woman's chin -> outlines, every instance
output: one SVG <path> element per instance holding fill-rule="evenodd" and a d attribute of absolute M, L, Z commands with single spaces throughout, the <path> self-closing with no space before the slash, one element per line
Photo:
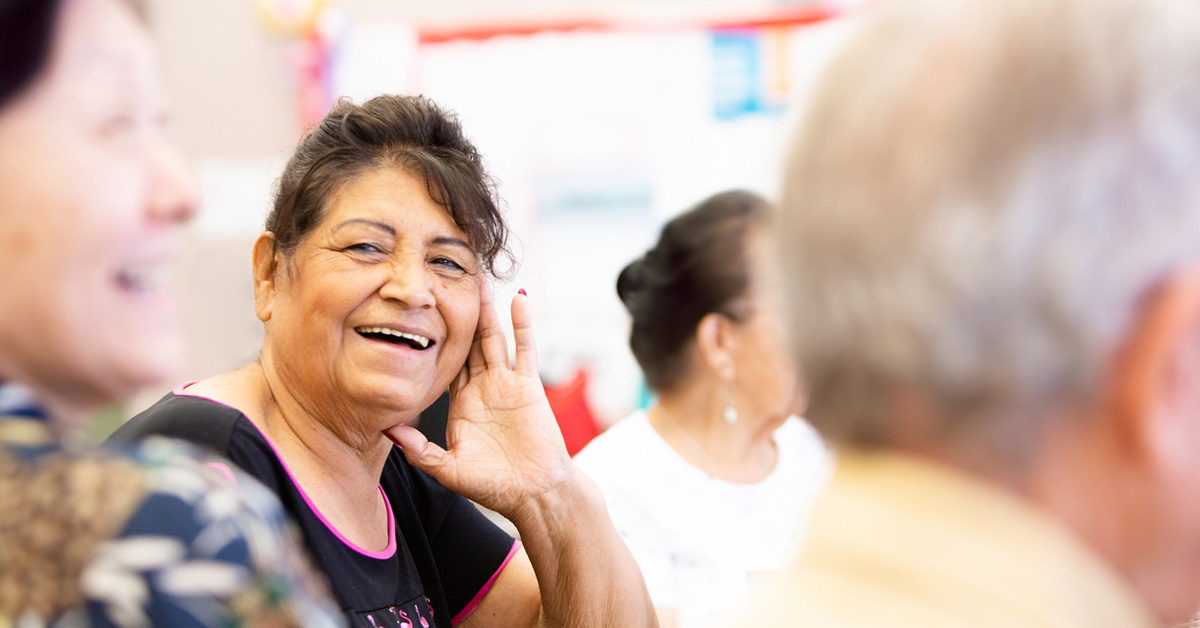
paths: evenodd
<path fill-rule="evenodd" d="M 183 340 L 177 333 L 144 334 L 125 340 L 122 351 L 108 351 L 107 359 L 98 359 L 97 364 L 107 364 L 107 367 L 98 368 L 97 379 L 105 383 L 105 389 L 110 402 L 118 403 L 146 388 L 163 385 L 179 375 L 185 353 Z"/>
<path fill-rule="evenodd" d="M 435 388 L 428 382 L 414 382 L 401 378 L 381 376 L 364 377 L 355 382 L 359 385 L 343 389 L 350 399 L 356 400 L 360 406 L 373 409 L 380 414 L 387 416 L 388 427 L 410 423 L 445 391 L 445 388 Z"/>

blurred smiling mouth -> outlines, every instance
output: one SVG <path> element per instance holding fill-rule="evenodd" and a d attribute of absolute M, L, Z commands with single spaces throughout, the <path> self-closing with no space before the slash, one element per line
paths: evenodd
<path fill-rule="evenodd" d="M 119 270 L 116 277 L 117 286 L 125 291 L 136 293 L 146 293 L 160 291 L 167 285 L 171 275 L 169 266 L 165 264 L 151 263 L 147 264 L 136 264 L 125 267 Z"/>
<path fill-rule="evenodd" d="M 356 327 L 354 331 L 366 338 L 386 342 L 391 344 L 407 346 L 417 350 L 424 350 L 433 346 L 435 342 L 428 338 L 420 335 L 383 327 Z"/>

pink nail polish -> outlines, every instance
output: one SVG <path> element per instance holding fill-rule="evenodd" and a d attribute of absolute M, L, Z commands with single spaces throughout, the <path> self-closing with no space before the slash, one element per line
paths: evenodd
<path fill-rule="evenodd" d="M 522 288 L 518 290 L 518 293 L 523 296 L 527 296 L 526 290 L 523 288 Z"/>

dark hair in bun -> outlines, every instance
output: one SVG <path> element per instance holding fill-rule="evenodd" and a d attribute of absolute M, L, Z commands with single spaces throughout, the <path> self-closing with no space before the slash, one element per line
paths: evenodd
<path fill-rule="evenodd" d="M 746 252 L 746 233 L 751 225 L 764 223 L 769 215 L 767 202 L 761 196 L 745 191 L 728 191 L 713 196 L 666 224 L 655 247 L 625 267 L 617 278 L 617 292 L 632 317 L 630 345 L 651 389 L 657 391 L 669 389 L 678 382 L 687 369 L 688 348 L 703 317 L 711 313 L 718 313 L 738 322 L 745 316 L 738 306 L 751 284 Z"/>
<path fill-rule="evenodd" d="M 27 87 L 44 68 L 50 52 L 58 17 L 60 2 L 56 0 L 0 0 L 0 107 L 4 107 Z"/>

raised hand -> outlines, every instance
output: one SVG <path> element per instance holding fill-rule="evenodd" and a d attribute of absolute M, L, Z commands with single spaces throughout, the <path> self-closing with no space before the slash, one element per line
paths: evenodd
<path fill-rule="evenodd" d="M 572 466 L 538 373 L 536 347 L 525 295 L 514 296 L 511 308 L 515 345 L 515 365 L 510 367 L 506 342 L 496 311 L 491 287 L 482 282 L 478 328 L 466 364 L 450 387 L 450 406 L 447 430 L 448 451 L 428 441 L 418 430 L 404 425 L 390 428 L 386 434 L 403 449 L 408 460 L 448 488 L 512 519 L 531 498 L 556 488 L 570 479 Z"/>

